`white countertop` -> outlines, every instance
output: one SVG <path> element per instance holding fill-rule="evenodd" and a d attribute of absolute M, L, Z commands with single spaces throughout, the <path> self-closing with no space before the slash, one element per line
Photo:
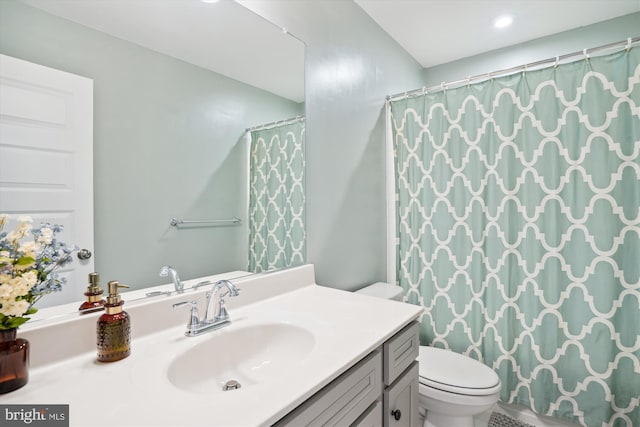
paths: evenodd
<path fill-rule="evenodd" d="M 131 356 L 118 362 L 103 364 L 96 362 L 95 350 L 30 370 L 30 381 L 25 387 L 0 397 L 2 404 L 70 404 L 70 426 L 186 426 L 190 425 L 233 426 L 265 426 L 273 424 L 420 315 L 421 307 L 351 293 L 315 285 L 309 285 L 261 301 L 230 309 L 232 325 L 197 337 L 184 337 L 184 324 L 133 339 Z M 313 331 L 313 350 L 287 366 L 286 375 L 226 392 L 196 393 L 178 388 L 171 383 L 167 374 L 169 366 L 176 356 L 212 337 L 263 323 L 287 323 Z M 206 364 L 192 367 L 204 373 L 216 366 L 216 354 L 211 354 Z M 75 337 L 66 337 L 58 343 L 64 346 L 64 340 Z"/>

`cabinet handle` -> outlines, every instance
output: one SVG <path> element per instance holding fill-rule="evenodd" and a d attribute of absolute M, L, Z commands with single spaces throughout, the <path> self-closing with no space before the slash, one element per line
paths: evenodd
<path fill-rule="evenodd" d="M 401 411 L 398 409 L 394 409 L 396 410 L 391 411 L 391 414 L 397 422 L 398 421 L 401 419 Z"/>

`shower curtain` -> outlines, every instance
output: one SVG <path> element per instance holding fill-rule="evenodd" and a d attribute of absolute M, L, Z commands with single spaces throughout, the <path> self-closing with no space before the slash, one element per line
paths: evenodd
<path fill-rule="evenodd" d="M 501 401 L 527 405 L 538 413 L 570 419 L 586 426 L 640 426 L 640 47 L 494 79 L 449 90 L 391 102 L 391 120 L 394 149 L 396 190 L 397 278 L 405 293 L 405 300 L 425 307 L 421 328 L 421 343 L 454 350 L 484 362 L 498 373 L 502 382 Z"/>
<path fill-rule="evenodd" d="M 302 264 L 306 261 L 305 204 L 304 170 L 305 170 L 304 147 L 305 126 L 303 120 L 292 123 L 250 132 L 249 227 L 249 252 L 248 269 L 252 272 L 260 272 Z"/>

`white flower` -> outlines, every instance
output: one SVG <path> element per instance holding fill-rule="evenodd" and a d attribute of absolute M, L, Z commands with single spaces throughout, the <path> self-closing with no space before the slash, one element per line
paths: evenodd
<path fill-rule="evenodd" d="M 38 238 L 38 242 L 48 245 L 52 243 L 53 238 L 54 234 L 52 229 L 50 228 L 42 228 L 40 237 Z"/>
<path fill-rule="evenodd" d="M 6 316 L 21 316 L 25 314 L 29 308 L 30 304 L 24 300 L 15 301 L 15 300 L 0 299 L 0 303 L 2 304 L 2 308 L 0 308 L 0 312 Z"/>
<path fill-rule="evenodd" d="M 6 239 L 9 243 L 9 244 L 13 245 L 17 243 L 24 235 L 22 234 L 17 230 L 13 230 L 7 234 Z"/>
<path fill-rule="evenodd" d="M 15 230 L 8 233 L 6 237 L 10 244 L 16 244 L 31 231 L 33 227 L 32 223 L 33 221 L 31 217 L 27 216 L 22 216 L 18 218 L 18 224 Z"/>
<path fill-rule="evenodd" d="M 40 251 L 41 247 L 39 243 L 34 241 L 30 241 L 22 244 L 19 249 L 24 255 L 35 259 L 37 255 L 35 254 Z"/>
<path fill-rule="evenodd" d="M 34 271 L 30 271 L 18 276 L 10 279 L 9 284 L 13 289 L 12 293 L 14 297 L 18 297 L 25 296 L 31 289 L 37 281 L 37 275 Z"/>
<path fill-rule="evenodd" d="M 10 298 L 12 294 L 12 288 L 9 284 L 7 279 L 0 277 L 0 289 L 0 299 L 6 298 Z M 8 276 L 6 275 L 1 275 L 4 276 Z M 4 281 L 7 280 L 6 282 Z"/>
<path fill-rule="evenodd" d="M 1 305 L 0 312 L 2 314 L 7 315 L 5 311 L 8 311 L 12 309 L 10 307 L 14 301 L 10 297 L 6 297 L 0 296 L 0 307 Z M 2 288 L 1 286 L 0 289 Z"/>
<path fill-rule="evenodd" d="M 31 216 L 27 215 L 25 215 L 18 217 L 18 219 L 17 219 L 20 224 L 20 225 L 25 224 L 32 224 L 33 222 L 33 220 Z"/>
<path fill-rule="evenodd" d="M 30 289 L 37 283 L 38 277 L 36 271 L 31 271 L 27 272 L 22 275 L 22 279 L 28 288 L 28 290 L 32 290 Z"/>
<path fill-rule="evenodd" d="M 29 216 L 22 216 L 18 218 L 19 225 L 18 223 L 18 225 L 17 230 L 25 235 L 33 228 L 33 219 Z"/>

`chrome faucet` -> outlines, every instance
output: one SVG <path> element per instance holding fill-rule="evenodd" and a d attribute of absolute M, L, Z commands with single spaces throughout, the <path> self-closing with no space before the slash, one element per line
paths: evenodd
<path fill-rule="evenodd" d="M 159 275 L 161 277 L 166 277 L 171 275 L 175 288 L 178 293 L 183 293 L 184 289 L 184 286 L 179 277 L 178 272 L 169 265 L 166 265 L 161 268 Z"/>
<path fill-rule="evenodd" d="M 239 295 L 239 290 L 231 281 L 224 279 L 214 283 L 210 291 L 206 293 L 207 300 L 206 304 L 207 308 L 205 313 L 204 322 L 226 320 L 230 318 L 226 309 L 225 298 L 227 295 L 235 297 Z M 226 287 L 228 291 L 224 293 L 219 294 L 219 301 L 217 315 L 214 307 L 215 299 L 215 294 L 224 287 Z"/>
<path fill-rule="evenodd" d="M 214 283 L 211 290 L 206 293 L 206 310 L 204 318 L 201 320 L 198 315 L 197 304 L 195 301 L 187 301 L 173 304 L 174 308 L 190 305 L 191 308 L 190 315 L 185 335 L 190 337 L 221 328 L 231 323 L 225 303 L 225 298 L 227 295 L 232 296 L 238 296 L 240 289 L 228 280 L 221 280 Z M 215 295 L 219 293 L 217 315 L 215 308 Z M 227 292 L 221 294 L 219 291 L 224 287 L 227 287 Z"/>

